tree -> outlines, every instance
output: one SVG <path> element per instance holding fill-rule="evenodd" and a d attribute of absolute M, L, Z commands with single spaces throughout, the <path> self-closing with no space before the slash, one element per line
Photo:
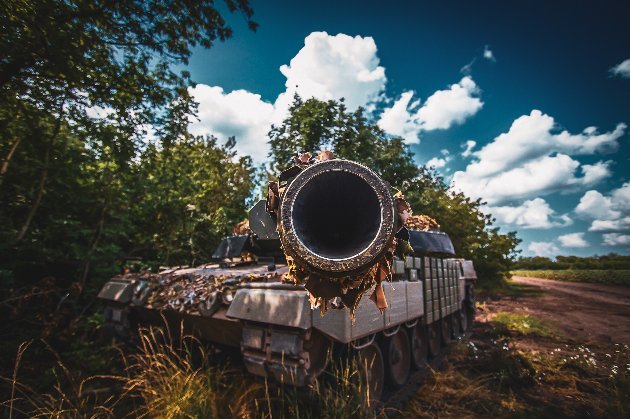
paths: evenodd
<path fill-rule="evenodd" d="M 142 154 L 137 169 L 136 182 L 131 193 L 138 198 L 136 204 L 131 208 L 134 232 L 130 239 L 128 256 L 143 256 L 149 260 L 155 260 L 168 265 L 181 264 L 194 264 L 210 260 L 213 251 L 221 239 L 230 233 L 231 228 L 246 216 L 245 203 L 253 187 L 253 169 L 250 157 L 237 158 L 234 151 L 235 139 L 230 139 L 224 146 L 218 146 L 215 137 L 192 137 L 184 141 L 176 142 L 162 149 L 151 144 Z"/>
<path fill-rule="evenodd" d="M 1 126 L 13 126 L 1 138 L 0 188 L 18 155 L 18 150 L 33 138 L 28 134 L 29 124 L 39 125 L 39 119 L 54 126 L 41 139 L 43 144 L 38 173 L 30 179 L 37 186 L 27 198 L 29 207 L 13 241 L 17 244 L 24 239 L 40 206 L 50 175 L 51 149 L 57 146 L 59 129 L 62 125 L 78 134 L 87 147 L 103 151 L 103 155 L 109 154 L 120 163 L 128 162 L 134 155 L 146 134 L 146 126 L 151 125 L 159 138 L 174 127 L 184 131 L 188 117 L 196 108 L 186 88 L 192 84 L 188 71 L 174 71 L 176 65 L 187 64 L 192 48 L 198 45 L 209 47 L 217 40 L 223 40 L 231 36 L 231 30 L 211 0 L 191 2 L 182 0 L 129 0 L 123 1 L 101 0 L 9 0 L 0 4 L 0 24 L 3 34 L 0 38 L 0 94 Z M 227 10 L 244 14 L 252 30 L 257 25 L 251 20 L 252 12 L 247 0 L 225 0 Z M 95 118 L 99 110 L 103 117 Z"/>
<path fill-rule="evenodd" d="M 279 127 L 273 127 L 269 134 L 270 139 L 272 168 L 277 172 L 288 167 L 293 156 L 302 151 L 315 152 L 325 147 L 333 150 L 336 156 L 357 161 L 375 169 L 383 178 L 402 191 L 416 214 L 425 214 L 435 218 L 452 240 L 458 256 L 473 260 L 482 281 L 497 281 L 507 276 L 516 255 L 516 247 L 520 241 L 514 232 L 503 234 L 493 224 L 492 215 L 482 213 L 480 200 L 472 200 L 461 193 L 453 192 L 440 175 L 423 167 L 419 168 L 414 164 L 413 155 L 400 137 L 391 138 L 370 121 L 362 108 L 354 112 L 347 112 L 343 101 L 321 101 L 313 98 L 305 101 L 296 95 L 287 117 Z"/>
<path fill-rule="evenodd" d="M 137 201 L 142 199 L 142 160 L 150 141 L 158 154 L 164 150 L 179 149 L 194 142 L 187 133 L 188 120 L 197 108 L 187 90 L 193 83 L 188 72 L 182 70 L 195 46 L 208 47 L 231 36 L 232 32 L 214 1 L 152 0 L 7 0 L 0 5 L 0 157 L 0 271 L 35 280 L 47 274 L 84 281 L 99 266 L 111 267 L 116 256 L 129 250 L 129 241 L 143 235 L 134 228 Z M 225 11 L 243 14 L 251 29 L 256 28 L 248 0 L 224 0 Z M 189 160 L 199 162 L 199 156 L 219 148 L 213 143 L 191 146 Z M 230 196 L 216 200 L 216 205 L 235 208 L 226 215 L 228 220 L 235 217 L 240 208 Z M 50 266 L 64 264 L 61 274 Z M 247 163 L 243 162 L 243 178 L 247 178 Z M 196 187 L 203 187 L 200 178 L 195 177 Z M 187 255 L 179 254 L 179 259 L 192 260 Z M 156 251 L 148 251 L 154 255 L 163 255 Z"/>
<path fill-rule="evenodd" d="M 362 107 L 353 112 L 347 110 L 343 101 L 323 101 L 313 98 L 304 101 L 297 94 L 289 110 L 289 115 L 279 127 L 274 126 L 269 133 L 270 154 L 272 171 L 278 173 L 290 166 L 292 157 L 301 152 L 309 152 L 313 153 L 325 148 L 332 149 L 337 157 L 353 160 L 369 166 L 394 186 L 401 187 L 404 182 L 413 179 L 417 172 L 417 168 L 413 161 L 413 155 L 408 149 L 401 138 L 388 138 L 376 124 L 370 122 Z"/>
<path fill-rule="evenodd" d="M 418 176 L 405 187 L 405 197 L 415 212 L 430 215 L 440 224 L 441 230 L 447 233 L 452 241 L 457 255 L 473 261 L 479 277 L 483 282 L 497 282 L 508 276 L 517 253 L 516 248 L 520 241 L 516 236 L 516 232 L 500 233 L 499 229 L 493 226 L 493 219 L 490 214 L 486 214 L 480 209 L 483 204 L 480 200 L 472 200 L 463 194 L 452 191 L 440 175 L 426 168 L 421 168 Z"/>

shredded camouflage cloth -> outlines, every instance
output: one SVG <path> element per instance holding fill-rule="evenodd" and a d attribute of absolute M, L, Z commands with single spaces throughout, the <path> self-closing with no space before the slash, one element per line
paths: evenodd
<path fill-rule="evenodd" d="M 246 235 L 251 233 L 251 230 L 249 225 L 249 221 L 250 220 L 246 219 L 240 222 L 233 228 L 232 235 Z"/>
<path fill-rule="evenodd" d="M 423 231 L 427 231 L 435 229 L 439 229 L 440 227 L 436 220 L 426 215 L 410 215 L 406 221 L 405 226 L 410 229 Z"/>

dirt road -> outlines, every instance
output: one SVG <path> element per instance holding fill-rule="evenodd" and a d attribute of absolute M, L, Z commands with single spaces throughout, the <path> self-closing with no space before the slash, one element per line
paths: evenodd
<path fill-rule="evenodd" d="M 620 343 L 630 344 L 630 288 L 621 286 L 567 282 L 515 276 L 512 280 L 524 290 L 521 295 L 511 298 L 505 298 L 489 302 L 492 306 L 492 311 L 503 311 L 532 314 L 548 322 L 569 338 L 586 343 L 597 343 L 601 344 Z"/>

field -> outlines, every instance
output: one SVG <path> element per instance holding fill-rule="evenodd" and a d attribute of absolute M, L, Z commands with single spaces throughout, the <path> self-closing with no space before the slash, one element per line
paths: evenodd
<path fill-rule="evenodd" d="M 630 285 L 630 270 L 618 269 L 620 270 L 575 270 L 569 269 L 567 270 L 518 270 L 512 271 L 512 275 L 518 276 L 542 278 L 555 280 L 577 282 L 600 283 L 607 284 Z"/>
<path fill-rule="evenodd" d="M 310 394 L 247 376 L 238 361 L 205 349 L 193 339 L 184 339 L 187 345 L 173 344 L 167 333 L 157 330 L 144 330 L 138 351 L 124 346 L 105 346 L 89 339 L 70 354 L 57 354 L 40 341 L 34 341 L 18 350 L 13 373 L 5 377 L 0 389 L 0 416 L 67 417 L 240 417 L 315 417 L 336 418 L 359 417 L 577 417 L 628 417 L 630 411 L 630 326 L 627 322 L 629 290 L 620 295 L 605 285 L 564 283 L 551 287 L 543 280 L 521 278 L 511 282 L 502 290 L 482 293 L 478 296 L 477 317 L 471 338 L 455 342 L 440 369 L 428 371 L 426 380 L 401 411 L 379 407 L 373 410 L 365 408 L 362 386 L 351 365 L 338 364 Z M 94 320 L 94 330 L 99 330 L 98 322 Z"/>
<path fill-rule="evenodd" d="M 600 285 L 588 285 L 588 291 L 580 284 L 541 285 L 528 278 L 518 278 L 499 291 L 485 292 L 478 296 L 478 315 L 471 338 L 460 342 L 452 351 L 443 369 L 431 373 L 428 382 L 418 392 L 405 411 L 405 416 L 428 417 L 626 417 L 630 414 L 630 328 L 626 320 L 630 311 L 628 300 L 630 290 L 624 288 L 626 294 L 616 295 L 619 288 Z M 565 293 L 567 286 L 576 288 Z"/>

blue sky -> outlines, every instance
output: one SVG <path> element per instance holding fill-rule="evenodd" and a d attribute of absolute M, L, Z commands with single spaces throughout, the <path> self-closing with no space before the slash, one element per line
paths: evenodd
<path fill-rule="evenodd" d="M 199 119 L 190 129 L 196 133 L 212 133 L 222 139 L 235 134 L 239 151 L 261 162 L 267 157 L 266 135 L 269 125 L 281 121 L 294 92 L 323 99 L 344 97 L 350 107 L 363 106 L 370 110 L 374 119 L 388 134 L 403 136 L 410 145 L 418 164 L 431 163 L 452 182 L 454 188 L 483 199 L 503 230 L 518 230 L 524 255 L 630 253 L 630 60 L 630 7 L 621 2 L 518 1 L 508 2 L 390 2 L 360 1 L 334 2 L 253 1 L 254 19 L 261 25 L 255 34 L 246 29 L 244 18 L 235 14 L 228 19 L 234 30 L 233 38 L 208 50 L 196 49 L 188 67 L 198 85 L 192 92 L 200 103 Z"/>

